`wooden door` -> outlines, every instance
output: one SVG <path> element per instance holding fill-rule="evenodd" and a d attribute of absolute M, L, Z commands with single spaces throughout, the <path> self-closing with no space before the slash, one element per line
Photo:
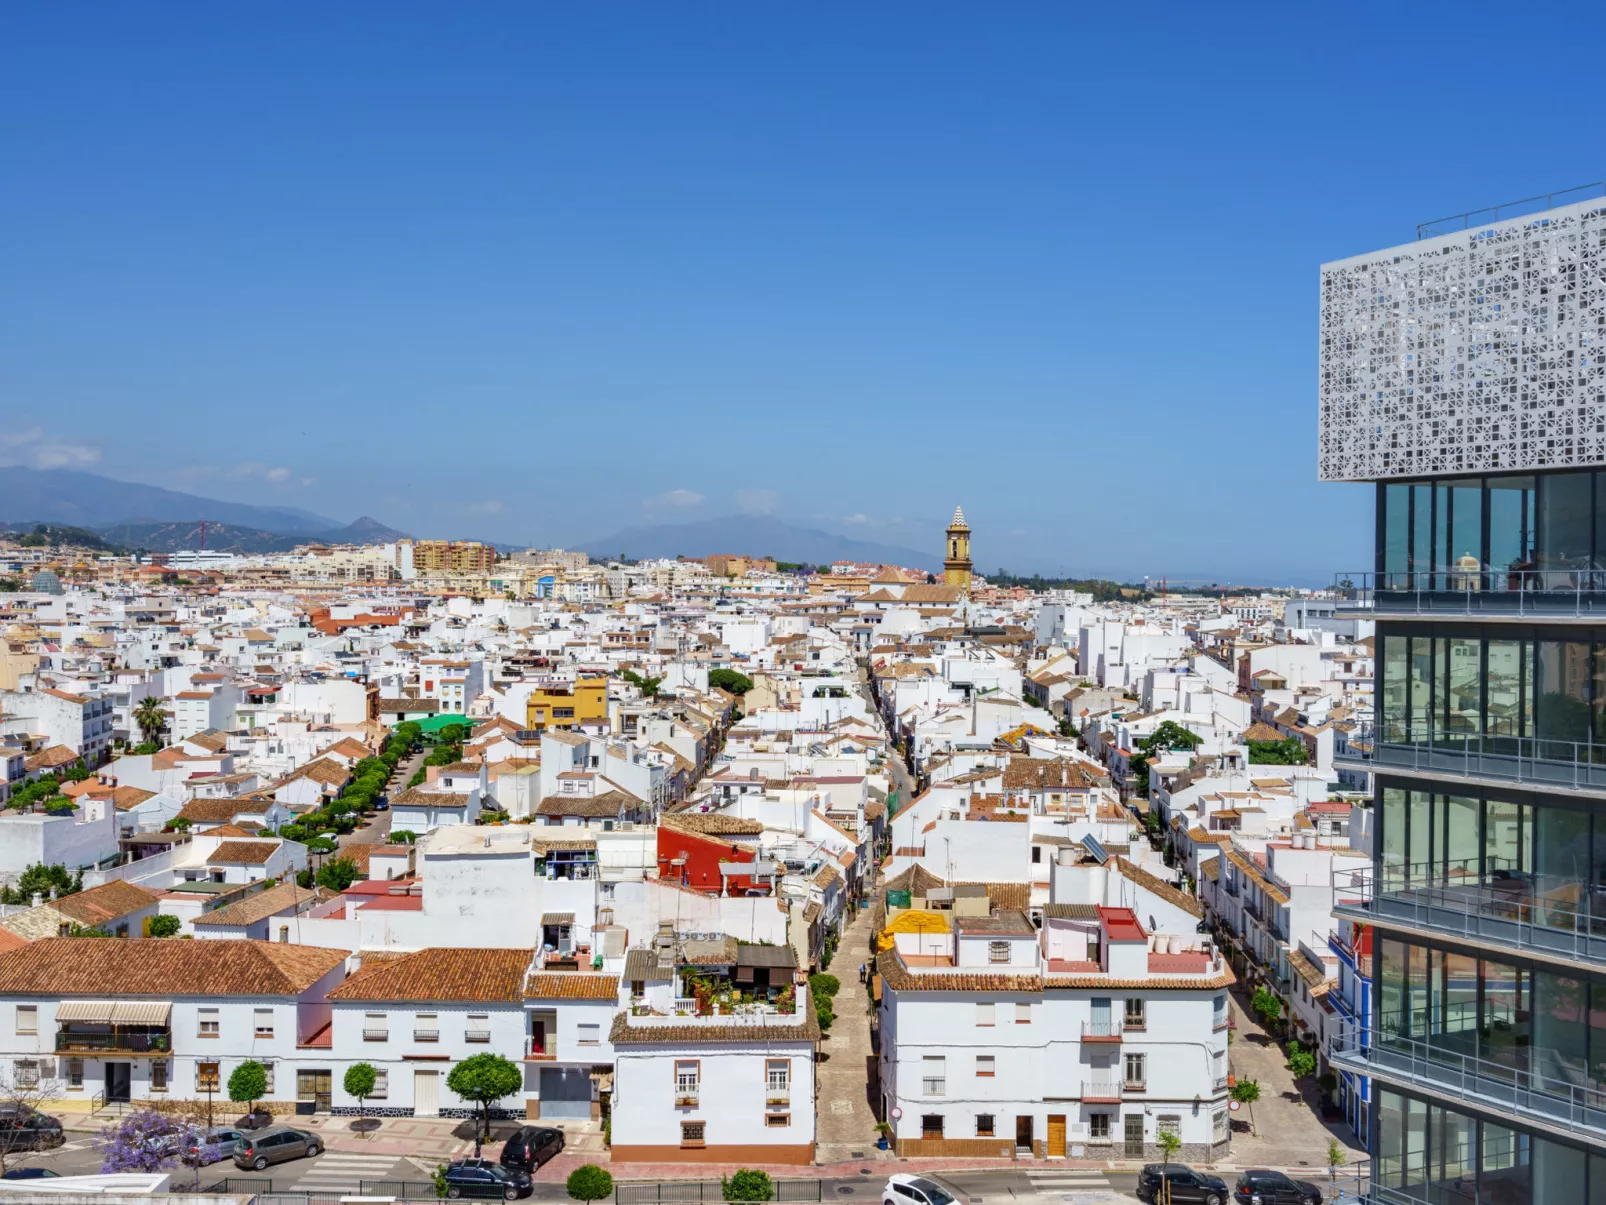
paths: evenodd
<path fill-rule="evenodd" d="M 1047 1120 L 1047 1148 L 1045 1154 L 1049 1157 L 1064 1157 L 1066 1153 L 1066 1115 L 1048 1115 Z"/>

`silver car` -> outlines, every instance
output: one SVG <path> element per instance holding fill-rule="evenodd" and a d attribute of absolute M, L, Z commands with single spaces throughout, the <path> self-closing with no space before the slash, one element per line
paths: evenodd
<path fill-rule="evenodd" d="M 240 1138 L 233 1155 L 235 1164 L 244 1169 L 262 1170 L 270 1165 L 302 1157 L 314 1157 L 321 1153 L 321 1143 L 315 1134 L 285 1126 L 273 1126 Z"/>

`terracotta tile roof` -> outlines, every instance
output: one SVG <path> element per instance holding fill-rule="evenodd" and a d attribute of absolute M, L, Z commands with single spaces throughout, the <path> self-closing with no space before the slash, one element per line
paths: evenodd
<path fill-rule="evenodd" d="M 628 1015 L 622 1011 L 614 1018 L 610 1039 L 614 1046 L 644 1044 L 697 1045 L 709 1043 L 751 1043 L 762 1044 L 781 1041 L 818 1041 L 821 1035 L 813 1009 L 804 1007 L 796 1016 L 797 1023 L 792 1025 L 768 1024 L 764 1026 L 707 1022 L 668 1026 L 630 1026 Z"/>
<path fill-rule="evenodd" d="M 224 863 L 229 864 L 258 865 L 265 864 L 280 847 L 281 841 L 268 841 L 227 840 L 220 843 L 207 860 L 208 864 Z"/>
<path fill-rule="evenodd" d="M 1325 967 L 1319 967 L 1308 958 L 1303 951 L 1295 949 L 1289 956 L 1289 964 L 1299 975 L 1309 987 L 1316 987 L 1325 982 L 1327 978 Z"/>
<path fill-rule="evenodd" d="M 1111 864 L 1126 879 L 1142 887 L 1165 901 L 1197 918 L 1203 918 L 1204 912 L 1202 904 L 1194 898 L 1123 858 L 1111 858 Z"/>
<path fill-rule="evenodd" d="M 112 795 L 114 806 L 119 810 L 124 811 L 129 810 L 154 797 L 157 793 L 130 786 L 118 786 L 113 790 Z"/>
<path fill-rule="evenodd" d="M 535 809 L 535 814 L 543 816 L 570 816 L 586 818 L 617 818 L 623 812 L 634 808 L 638 801 L 633 797 L 617 791 L 610 791 L 596 796 L 550 795 L 543 798 Z"/>
<path fill-rule="evenodd" d="M 1061 759 L 1046 759 L 1012 756 L 1003 771 L 1003 786 L 1005 790 L 1028 790 L 1043 787 L 1050 789 L 1082 790 L 1096 788 L 1107 777 L 1078 762 Z"/>
<path fill-rule="evenodd" d="M 458 793 L 426 791 L 415 788 L 410 788 L 403 791 L 392 799 L 392 807 L 455 808 L 468 807 L 470 795 L 466 793 Z"/>
<path fill-rule="evenodd" d="M 612 1000 L 617 998 L 619 977 L 597 973 L 534 971 L 525 979 L 524 996 L 529 999 L 581 999 Z"/>
<path fill-rule="evenodd" d="M 236 815 L 245 812 L 259 812 L 263 810 L 260 805 L 253 807 L 240 799 L 227 797 L 219 799 L 193 799 L 187 802 L 176 815 L 180 818 L 201 823 L 226 823 L 232 821 Z"/>
<path fill-rule="evenodd" d="M 1013 973 L 960 970 L 914 974 L 907 970 L 895 950 L 888 949 L 877 956 L 877 967 L 885 987 L 900 991 L 967 992 L 1012 992 L 1039 993 L 1043 986 L 1043 978 L 1037 973 Z"/>
<path fill-rule="evenodd" d="M 192 924 L 198 926 L 245 926 L 313 900 L 326 897 L 327 893 L 316 890 L 303 889 L 293 883 L 282 883 L 226 906 L 204 913 L 193 920 Z"/>
<path fill-rule="evenodd" d="M 80 924 L 91 927 L 155 905 L 162 898 L 159 894 L 120 880 L 112 880 L 105 884 L 57 899 L 53 905 L 57 912 Z"/>
<path fill-rule="evenodd" d="M 1278 730 L 1263 722 L 1257 722 L 1244 731 L 1241 738 L 1245 741 L 1280 741 L 1284 739 L 1284 734 Z"/>
<path fill-rule="evenodd" d="M 676 813 L 662 816 L 660 822 L 664 826 L 702 835 L 730 836 L 735 835 L 761 835 L 764 831 L 764 825 L 759 821 L 718 813 Z"/>
<path fill-rule="evenodd" d="M 46 938 L 0 958 L 0 994 L 103 995 L 169 998 L 180 995 L 215 996 L 291 996 L 299 994 L 343 964 L 348 954 L 343 950 L 246 940 L 186 941 L 171 939 L 88 940 L 80 938 Z"/>
<path fill-rule="evenodd" d="M 331 1001 L 456 1001 L 521 1003 L 523 996 L 523 981 L 533 956 L 529 949 L 477 949 L 442 947 L 421 950 L 404 957 L 364 966 L 328 994 Z"/>
<path fill-rule="evenodd" d="M 68 765 L 78 760 L 79 754 L 65 745 L 58 744 L 49 746 L 25 759 L 24 766 L 28 773 L 59 768 Z"/>

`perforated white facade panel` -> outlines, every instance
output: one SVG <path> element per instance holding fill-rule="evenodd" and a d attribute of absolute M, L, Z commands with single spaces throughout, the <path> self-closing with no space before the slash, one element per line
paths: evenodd
<path fill-rule="evenodd" d="M 1606 202 L 1598 199 L 1323 265 L 1321 272 L 1319 407 L 1319 473 L 1321 480 L 1344 481 L 1606 464 Z"/>

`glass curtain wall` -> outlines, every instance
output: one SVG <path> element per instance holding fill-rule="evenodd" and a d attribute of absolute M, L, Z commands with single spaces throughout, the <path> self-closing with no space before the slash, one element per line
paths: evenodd
<path fill-rule="evenodd" d="M 1561 590 L 1606 588 L 1606 509 L 1606 469 L 1536 475 L 1523 474 L 1378 484 L 1378 584 L 1385 590 Z"/>

